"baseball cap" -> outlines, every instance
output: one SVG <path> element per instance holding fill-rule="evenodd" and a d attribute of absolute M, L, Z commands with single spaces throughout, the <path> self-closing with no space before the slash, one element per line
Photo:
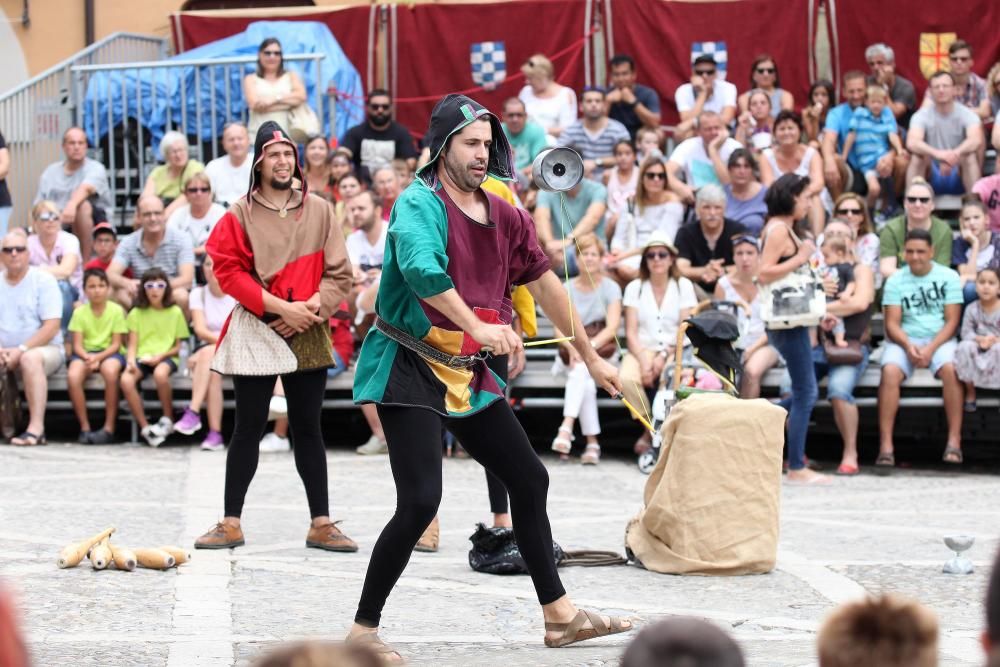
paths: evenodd
<path fill-rule="evenodd" d="M 115 228 L 108 222 L 102 222 L 95 225 L 93 229 L 92 236 L 95 237 L 101 233 L 108 233 L 116 237 L 117 235 Z"/>

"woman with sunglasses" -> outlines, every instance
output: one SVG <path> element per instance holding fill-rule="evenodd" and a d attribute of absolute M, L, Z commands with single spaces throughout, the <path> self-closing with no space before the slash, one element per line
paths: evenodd
<path fill-rule="evenodd" d="M 213 201 L 211 182 L 206 172 L 199 172 L 189 177 L 185 182 L 183 191 L 188 203 L 174 211 L 167 220 L 167 227 L 182 232 L 190 237 L 197 265 L 201 265 L 205 257 L 205 243 L 218 220 L 226 213 L 226 209 Z"/>
<path fill-rule="evenodd" d="M 74 305 L 82 293 L 82 284 L 83 264 L 79 241 L 76 236 L 63 230 L 60 221 L 60 211 L 54 202 L 45 200 L 35 205 L 32 210 L 32 220 L 35 233 L 30 235 L 27 242 L 30 264 L 52 275 L 57 281 L 62 297 L 62 311 L 61 328 L 65 331 L 72 316 Z"/>
<path fill-rule="evenodd" d="M 761 181 L 765 186 L 769 186 L 786 173 L 808 178 L 808 193 L 811 204 L 808 217 L 812 234 L 817 237 L 822 230 L 826 219 L 826 211 L 833 207 L 825 187 L 821 154 L 814 148 L 802 143 L 803 127 L 801 117 L 793 111 L 781 111 L 774 122 L 774 144 L 762 151 L 760 163 Z"/>
<path fill-rule="evenodd" d="M 854 222 L 845 219 L 833 218 L 828 222 L 820 239 L 831 238 L 841 238 L 847 247 L 849 260 L 853 267 L 855 289 L 851 295 L 827 303 L 827 316 L 821 325 L 824 330 L 830 330 L 838 317 L 843 320 L 847 342 L 856 341 L 860 344 L 862 358 L 858 364 L 831 364 L 822 345 L 813 348 L 813 360 L 817 381 L 828 375 L 827 394 L 843 444 L 841 461 L 836 471 L 836 475 L 851 476 L 858 474 L 857 442 L 859 415 L 853 394 L 856 385 L 867 367 L 870 350 L 869 341 L 869 326 L 876 289 L 873 270 L 859 255 Z M 862 201 L 858 195 L 849 192 L 839 199 L 848 210 Z M 849 197 L 857 197 L 857 203 L 852 204 Z"/>
<path fill-rule="evenodd" d="M 834 205 L 834 216 L 849 225 L 853 235 L 853 253 L 858 263 L 868 267 L 872 273 L 876 290 L 880 288 L 882 283 L 882 278 L 879 267 L 880 241 L 870 217 L 869 211 L 862 196 L 852 192 L 847 192 L 838 197 Z M 816 244 L 821 247 L 824 236 L 820 235 Z"/>
<path fill-rule="evenodd" d="M 249 111 L 248 130 L 251 137 L 255 137 L 259 127 L 266 121 L 276 121 L 283 129 L 289 126 L 288 111 L 306 101 L 306 92 L 302 81 L 296 73 L 285 70 L 281 42 L 276 38 L 270 37 L 263 40 L 258 50 L 256 72 L 246 75 L 243 81 L 243 94 Z"/>
<path fill-rule="evenodd" d="M 643 247 L 656 231 L 672 242 L 683 220 L 684 208 L 679 198 L 667 187 L 667 172 L 662 158 L 653 157 L 646 160 L 639 169 L 639 176 L 634 197 L 628 203 L 626 209 L 614 230 L 608 264 L 622 285 L 637 278 Z"/>
<path fill-rule="evenodd" d="M 638 277 L 626 286 L 623 299 L 627 348 L 621 367 L 620 376 L 624 395 L 639 412 L 648 418 L 652 412 L 652 399 L 657 391 L 664 371 L 680 351 L 676 349 L 678 328 L 698 303 L 692 282 L 681 275 L 676 263 L 678 251 L 664 233 L 657 231 L 652 234 L 644 244 L 638 270 Z M 645 430 L 633 447 L 637 456 L 651 447 L 651 434 Z"/>
<path fill-rule="evenodd" d="M 763 91 L 769 99 L 771 116 L 776 117 L 781 110 L 794 110 L 794 99 L 791 93 L 780 88 L 780 78 L 776 64 L 773 58 L 767 54 L 760 54 L 754 60 L 750 69 L 750 91 L 741 94 L 738 98 L 738 104 L 740 115 L 750 110 L 750 99 L 755 89 Z"/>
<path fill-rule="evenodd" d="M 904 265 L 904 247 L 906 233 L 912 229 L 925 229 L 931 234 L 935 262 L 947 267 L 951 265 L 953 240 L 951 227 L 944 221 L 932 215 L 934 208 L 934 189 L 924 178 L 915 177 L 909 183 L 906 189 L 904 199 L 904 214 L 889 220 L 880 232 L 880 258 L 879 271 L 884 281 Z"/>

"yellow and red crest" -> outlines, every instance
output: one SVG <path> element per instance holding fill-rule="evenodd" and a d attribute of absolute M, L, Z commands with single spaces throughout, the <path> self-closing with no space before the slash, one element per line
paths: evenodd
<path fill-rule="evenodd" d="M 938 70 L 950 71 L 950 63 L 948 57 L 948 48 L 957 38 L 956 33 L 921 33 L 919 44 L 919 67 L 924 77 L 928 78 Z"/>

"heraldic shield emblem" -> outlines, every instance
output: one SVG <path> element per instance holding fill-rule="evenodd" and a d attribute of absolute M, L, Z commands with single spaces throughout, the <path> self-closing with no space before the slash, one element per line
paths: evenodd
<path fill-rule="evenodd" d="M 506 79 L 506 58 L 505 45 L 503 41 L 491 41 L 487 42 L 472 43 L 470 50 L 471 73 L 473 82 L 488 90 L 494 89 Z"/>
<path fill-rule="evenodd" d="M 706 42 L 693 42 L 691 46 L 690 61 L 692 65 L 697 57 L 704 55 L 712 55 L 716 63 L 717 71 L 716 79 L 725 81 L 728 67 L 728 51 L 726 42 L 722 41 L 708 41 Z"/>
<path fill-rule="evenodd" d="M 957 38 L 956 33 L 921 33 L 919 39 L 919 64 L 920 70 L 924 77 L 928 78 L 939 70 L 950 71 L 950 62 L 948 58 L 948 50 L 950 46 Z"/>

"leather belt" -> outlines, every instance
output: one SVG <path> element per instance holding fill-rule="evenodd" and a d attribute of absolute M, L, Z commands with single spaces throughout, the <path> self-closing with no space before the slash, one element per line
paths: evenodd
<path fill-rule="evenodd" d="M 386 322 L 381 317 L 376 317 L 374 327 L 392 340 L 417 354 L 428 361 L 445 365 L 451 368 L 467 369 L 484 360 L 481 355 L 451 355 L 446 353 Z"/>

